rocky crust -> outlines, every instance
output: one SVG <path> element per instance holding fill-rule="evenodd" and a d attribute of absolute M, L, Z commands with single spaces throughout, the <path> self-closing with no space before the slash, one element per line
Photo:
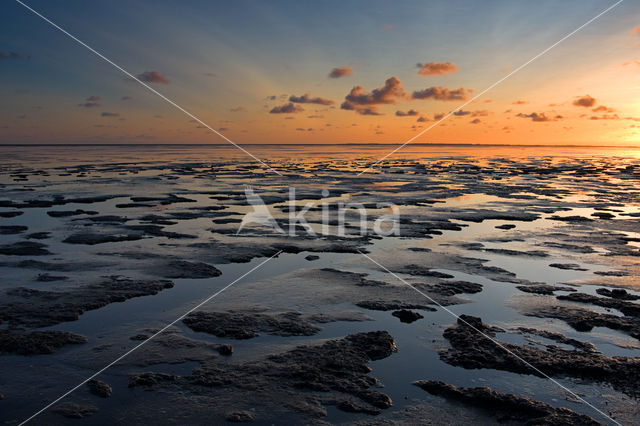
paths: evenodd
<path fill-rule="evenodd" d="M 99 410 L 97 407 L 90 405 L 83 405 L 72 403 L 63 403 L 57 407 L 53 408 L 53 412 L 54 412 L 68 418 L 77 419 L 81 419 L 89 417 Z"/>
<path fill-rule="evenodd" d="M 433 395 L 440 396 L 447 399 L 488 411 L 496 417 L 499 423 L 512 423 L 528 425 L 600 425 L 597 421 L 588 416 L 577 413 L 567 408 L 556 408 L 548 404 L 525 397 L 498 392 L 488 387 L 479 387 L 469 388 L 459 387 L 439 381 L 420 380 L 412 383 Z"/>
<path fill-rule="evenodd" d="M 416 312 L 410 310 L 403 309 L 392 312 L 392 315 L 398 318 L 401 322 L 406 323 L 412 323 L 420 319 L 424 318 L 424 316 Z"/>
<path fill-rule="evenodd" d="M 236 411 L 238 402 L 250 396 L 253 405 L 264 408 L 268 416 L 275 419 L 279 412 L 294 411 L 308 418 L 319 418 L 327 415 L 325 405 L 334 405 L 343 410 L 376 414 L 391 406 L 392 400 L 385 394 L 372 388 L 380 383 L 368 374 L 371 370 L 368 362 L 389 357 L 396 349 L 394 340 L 385 330 L 351 335 L 341 339 L 327 341 L 319 345 L 299 346 L 289 351 L 238 364 L 222 363 L 214 359 L 204 363 L 187 377 L 160 373 L 145 372 L 130 377 L 129 386 L 153 388 L 166 387 L 186 391 L 199 398 L 211 398 L 219 403 L 206 406 L 208 410 L 222 410 L 223 415 L 231 410 Z M 233 399 L 234 408 L 230 409 L 221 404 L 220 394 Z"/>
<path fill-rule="evenodd" d="M 495 334 L 499 329 L 483 324 L 480 318 L 462 315 L 455 326 L 446 329 L 443 335 L 451 344 L 451 348 L 440 353 L 441 359 L 449 364 L 470 369 L 488 368 L 507 371 L 520 374 L 529 374 L 541 377 L 545 375 L 556 377 L 574 377 L 601 383 L 608 383 L 618 390 L 632 396 L 640 395 L 640 385 L 635 378 L 640 374 L 640 359 L 623 357 L 608 357 L 596 352 L 590 351 L 565 350 L 557 347 L 549 347 L 545 350 L 532 347 L 500 342 L 500 346 L 480 333 L 481 332 L 497 341 Z"/>
<path fill-rule="evenodd" d="M 531 285 L 516 286 L 516 288 L 523 292 L 530 293 L 545 295 L 553 295 L 555 291 L 572 291 L 570 292 L 578 291 L 574 288 L 570 287 L 548 285 L 546 284 L 534 284 Z"/>
<path fill-rule="evenodd" d="M 163 280 L 147 280 L 133 279 L 117 276 L 106 277 L 102 282 L 61 292 L 39 290 L 21 287 L 10 289 L 5 292 L 0 303 L 0 322 L 8 322 L 10 326 L 22 326 L 35 328 L 50 326 L 63 322 L 77 320 L 80 315 L 86 311 L 100 308 L 111 303 L 122 302 L 131 298 L 157 294 L 157 293 L 174 285 L 171 281 Z"/>
<path fill-rule="evenodd" d="M 42 331 L 29 331 L 11 329 L 9 330 L 0 330 L 0 352 L 10 354 L 27 355 L 50 354 L 65 345 L 70 344 L 79 344 L 86 343 L 87 339 L 83 336 L 77 334 L 61 331 L 52 330 Z"/>
<path fill-rule="evenodd" d="M 107 384 L 99 380 L 93 379 L 86 383 L 90 392 L 95 395 L 104 398 L 106 398 L 110 396 L 112 392 L 112 387 Z"/>
<path fill-rule="evenodd" d="M 599 288 L 595 291 L 600 295 L 616 299 L 633 301 L 634 300 L 639 300 L 640 296 L 628 293 L 626 290 L 617 288 L 611 289 L 603 288 Z"/>
<path fill-rule="evenodd" d="M 261 331 L 268 334 L 283 336 L 311 336 L 322 330 L 307 320 L 298 312 L 288 312 L 276 314 L 271 314 L 248 312 L 231 312 L 195 312 L 186 317 L 183 321 L 188 327 L 195 331 L 209 333 L 221 338 L 246 339 L 257 337 Z"/>
<path fill-rule="evenodd" d="M 640 317 L 640 305 L 634 303 L 619 299 L 603 298 L 583 293 L 572 293 L 574 294 L 556 296 L 558 300 L 565 300 L 594 305 L 602 307 L 616 309 L 623 313 L 626 316 Z"/>
<path fill-rule="evenodd" d="M 405 309 L 419 309 L 427 311 L 431 311 L 435 312 L 437 310 L 434 308 L 426 305 L 420 304 L 416 304 L 408 303 L 397 300 L 368 300 L 366 301 L 361 301 L 354 303 L 359 307 L 371 310 L 380 311 L 400 310 Z"/>

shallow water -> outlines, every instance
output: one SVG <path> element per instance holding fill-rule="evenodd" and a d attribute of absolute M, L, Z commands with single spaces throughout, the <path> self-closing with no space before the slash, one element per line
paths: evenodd
<path fill-rule="evenodd" d="M 395 404 L 381 415 L 392 420 L 394 412 L 423 401 L 428 396 L 411 382 L 422 379 L 440 380 L 459 386 L 485 386 L 569 408 L 606 422 L 588 406 L 572 401 L 557 385 L 546 379 L 489 369 L 467 370 L 444 363 L 438 353 L 449 346 L 442 334 L 462 313 L 483 318 L 483 322 L 505 329 L 496 338 L 509 344 L 534 344 L 513 330 L 518 327 L 540 328 L 593 343 L 604 356 L 640 357 L 639 341 L 619 331 L 598 327 L 589 332 L 577 332 L 561 320 L 524 315 L 524 307 L 558 303 L 555 297 L 520 292 L 515 286 L 530 282 L 573 286 L 581 292 L 594 295 L 601 285 L 627 286 L 628 293 L 638 294 L 638 287 L 628 286 L 634 280 L 637 262 L 633 248 L 620 253 L 610 239 L 595 237 L 606 234 L 638 238 L 636 217 L 624 215 L 640 212 L 637 174 L 614 175 L 613 171 L 639 163 L 640 150 L 580 148 L 412 147 L 383 166 L 384 172 L 354 176 L 387 148 L 377 146 L 255 147 L 255 151 L 280 167 L 293 167 L 297 172 L 278 180 L 264 171 L 248 176 L 244 169 L 255 170 L 253 164 L 221 146 L 109 147 L 1 147 L 6 160 L 0 170 L 1 200 L 23 201 L 107 195 L 120 195 L 105 201 L 38 207 L 2 207 L 0 212 L 23 211 L 21 216 L 0 219 L 1 226 L 25 225 L 29 231 L 0 237 L 3 245 L 24 240 L 27 233 L 50 232 L 52 238 L 41 240 L 53 254 L 48 256 L 0 256 L 2 275 L 0 291 L 20 286 L 41 289 L 71 290 L 108 275 L 146 277 L 155 275 L 145 261 L 169 256 L 214 264 L 222 273 L 218 278 L 173 278 L 174 287 L 150 296 L 133 298 L 83 313 L 77 321 L 66 322 L 42 329 L 67 331 L 88 336 L 87 344 L 65 347 L 51 355 L 0 355 L 3 400 L 0 418 L 12 424 L 29 415 L 138 343 L 128 337 L 165 326 L 266 259 L 259 251 L 250 260 L 239 263 L 224 256 L 228 253 L 194 248 L 197 243 L 231 244 L 230 253 L 242 246 L 263 248 L 272 244 L 271 234 L 256 231 L 236 237 L 237 223 L 216 224 L 206 215 L 175 219 L 176 224 L 164 226 L 163 230 L 192 235 L 186 240 L 157 236 L 131 241 L 83 245 L 62 242 L 72 233 L 92 231 L 116 232 L 117 226 L 91 224 L 89 215 L 53 219 L 46 212 L 81 209 L 128 218 L 127 226 L 144 223 L 143 216 L 151 213 L 169 218 L 173 213 L 198 212 L 194 207 L 224 207 L 214 220 L 252 211 L 244 199 L 244 185 L 251 185 L 264 196 L 275 195 L 286 201 L 288 186 L 295 186 L 302 195 L 297 204 L 353 200 L 357 202 L 392 201 L 400 206 L 400 217 L 413 220 L 410 235 L 362 240 L 362 248 L 372 258 L 396 272 L 410 248 L 425 248 L 437 253 L 486 260 L 483 265 L 512 273 L 515 282 L 472 272 L 466 267 L 437 267 L 430 270 L 452 275 L 451 281 L 461 280 L 482 284 L 482 292 L 457 296 L 465 302 L 439 308 L 411 324 L 402 323 L 389 312 L 365 310 L 347 300 L 331 305 L 331 310 L 359 311 L 372 319 L 368 321 L 338 321 L 319 325 L 322 329 L 317 335 L 284 337 L 265 334 L 241 341 L 194 332 L 179 321 L 171 330 L 200 341 L 231 344 L 235 351 L 229 362 L 243 361 L 305 344 L 365 331 L 386 330 L 397 340 L 398 352 L 385 359 L 371 362 L 371 375 L 378 378 Z M 279 282 L 294 272 L 328 268 L 367 274 L 367 278 L 413 290 L 397 279 L 417 284 L 425 279 L 400 272 L 390 275 L 357 252 L 343 253 L 312 245 L 327 242 L 304 234 L 289 239 L 304 248 L 298 253 L 282 253 L 233 285 L 203 307 L 210 310 L 243 308 L 243 301 L 233 298 L 244 286 Z M 624 418 L 628 396 L 605 385 L 571 378 L 556 379 L 601 409 L 611 410 Z M 114 387 L 114 398 L 98 402 L 101 411 L 82 422 L 104 422 L 110 409 L 126 402 L 128 374 L 141 368 L 124 363 L 105 372 L 100 378 Z M 36 282 L 39 271 L 14 264 L 25 259 L 78 264 L 77 270 L 50 273 L 69 277 L 67 281 Z M 145 207 L 117 207 L 131 201 L 130 196 L 157 196 L 171 193 L 192 199 L 194 203 L 175 203 Z M 459 230 L 442 230 L 428 236 L 416 236 L 417 224 L 441 219 L 464 226 Z M 146 366 L 145 370 L 186 375 L 198 365 L 195 360 Z M 286 305 L 286 298 L 307 291 L 303 281 L 289 292 L 264 293 L 263 305 Z M 545 208 L 535 220 L 479 218 L 486 212 L 531 213 L 533 207 Z M 370 418 L 366 415 L 345 413 L 330 407 L 326 421 L 340 423 Z M 575 159 L 601 168 L 592 175 L 563 174 Z M 577 253 L 558 246 L 543 245 L 549 241 L 591 246 L 592 253 Z M 615 309 L 563 301 L 597 313 L 625 316 Z M 552 173 L 531 179 L 529 167 L 545 168 L 558 166 Z M 602 207 L 615 210 L 612 220 L 600 220 L 592 215 Z M 470 179 L 462 165 L 467 163 L 483 168 L 476 179 Z M 623 269 L 630 272 L 627 277 L 605 277 L 594 273 Z M 267 203 L 276 219 L 287 219 L 278 202 Z M 565 222 L 552 217 L 584 216 L 594 222 Z M 582 270 L 550 268 L 552 263 L 577 264 Z M 513 255 L 543 249 L 545 256 Z M 536 337 L 536 341 L 570 349 L 565 345 Z M 342 193 L 321 197 L 321 190 L 327 188 Z M 28 181 L 15 180 L 15 173 L 28 174 Z M 408 298 L 430 303 L 415 292 Z M 510 230 L 495 229 L 504 224 L 516 225 Z M 320 257 L 315 261 L 304 260 L 309 253 Z M 61 420 L 48 412 L 43 420 Z M 510 254 L 495 253 L 497 249 L 514 251 Z M 144 397 L 153 405 L 153 392 Z M 638 248 L 637 240 L 623 244 Z M 232 196 L 213 199 L 213 193 Z M 343 240 L 358 238 L 350 232 Z M 625 190 L 612 192 L 611 185 Z M 34 170 L 47 169 L 48 176 Z M 309 216 L 320 220 L 318 211 Z M 28 397 L 37 392 L 38 401 Z M 461 211 L 469 216 L 456 218 Z"/>

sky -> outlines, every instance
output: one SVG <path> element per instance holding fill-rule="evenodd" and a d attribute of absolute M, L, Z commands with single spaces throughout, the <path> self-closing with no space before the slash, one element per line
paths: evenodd
<path fill-rule="evenodd" d="M 640 2 L 626 0 L 513 75 L 509 74 L 616 2 L 611 0 L 585 0 L 387 1 L 199 1 L 156 0 L 146 1 L 23 0 L 25 3 L 229 139 L 240 144 L 267 143 L 403 143 L 415 137 L 414 143 L 530 144 L 640 146 Z M 225 143 L 225 140 L 34 14 L 19 3 L 9 0 L 0 3 L 0 144 L 69 143 Z M 426 132 L 419 134 L 453 111 L 451 115 Z M 486 88 L 507 77 L 503 82 L 484 93 Z"/>

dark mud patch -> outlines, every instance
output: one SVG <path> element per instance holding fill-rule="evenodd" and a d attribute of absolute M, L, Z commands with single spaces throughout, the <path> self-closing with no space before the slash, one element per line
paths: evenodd
<path fill-rule="evenodd" d="M 97 309 L 112 303 L 125 301 L 130 298 L 153 295 L 165 289 L 173 287 L 173 282 L 165 280 L 149 280 L 133 279 L 117 276 L 111 276 L 99 283 L 64 291 L 45 291 L 20 287 L 7 290 L 0 305 L 0 321 L 8 322 L 10 326 L 42 327 L 54 325 L 64 322 L 77 320 L 80 315 L 86 311 Z"/>
<path fill-rule="evenodd" d="M 585 271 L 589 270 L 587 269 L 582 267 L 578 264 L 572 263 L 553 263 L 548 265 L 550 267 L 563 270 Z"/>
<path fill-rule="evenodd" d="M 5 226 L 0 226 L 0 235 L 13 235 L 22 233 L 28 230 L 28 226 L 14 225 L 9 225 Z"/>
<path fill-rule="evenodd" d="M 430 311 L 434 312 L 437 310 L 435 308 L 422 304 L 417 304 L 405 302 L 398 300 L 366 300 L 364 301 L 360 301 L 355 303 L 355 305 L 360 307 L 366 309 L 377 311 L 406 310 L 404 309 L 418 309 L 426 311 Z"/>
<path fill-rule="evenodd" d="M 97 233 L 82 232 L 84 233 L 80 233 L 72 234 L 61 242 L 70 244 L 89 245 L 94 245 L 113 242 L 135 241 L 143 239 L 144 235 L 141 233 L 128 233 L 124 234 L 110 233 L 101 234 Z"/>
<path fill-rule="evenodd" d="M 52 254 L 47 249 L 45 244 L 29 241 L 21 241 L 9 244 L 0 245 L 0 254 L 10 256 L 39 256 Z"/>
<path fill-rule="evenodd" d="M 396 349 L 394 340 L 385 330 L 351 335 L 317 345 L 299 346 L 289 351 L 238 364 L 224 363 L 214 359 L 204 363 L 189 376 L 183 376 L 146 372 L 130 377 L 129 387 L 160 388 L 165 391 L 188 392 L 200 401 L 196 410 L 224 416 L 230 411 L 243 410 L 242 401 L 250 401 L 257 420 L 277 419 L 280 414 L 293 412 L 308 420 L 325 417 L 327 413 L 326 406 L 333 405 L 339 407 L 357 407 L 357 411 L 375 414 L 391 406 L 392 401 L 387 395 L 374 389 L 380 385 L 378 380 L 368 375 L 371 370 L 368 362 L 389 357 Z"/>
<path fill-rule="evenodd" d="M 195 312 L 186 317 L 183 321 L 188 327 L 195 331 L 208 333 L 222 338 L 243 339 L 248 339 L 259 336 L 259 332 L 273 335 L 284 336 L 310 336 L 318 333 L 321 329 L 305 319 L 300 312 L 287 312 L 276 314 L 268 314 L 255 312 L 231 312 Z"/>
<path fill-rule="evenodd" d="M 0 330 L 0 352 L 7 354 L 29 355 L 50 354 L 62 347 L 69 344 L 79 344 L 86 343 L 87 339 L 83 336 L 77 334 L 61 331 L 50 330 L 46 331 L 27 331 L 16 329 Z"/>
<path fill-rule="evenodd" d="M 563 320 L 569 325 L 577 331 L 585 332 L 589 332 L 595 327 L 603 327 L 621 331 L 639 340 L 640 340 L 640 321 L 635 319 L 608 314 L 601 314 L 589 310 L 578 308 L 571 308 L 563 306 L 549 306 L 538 308 L 524 314 L 541 318 L 553 318 Z"/>
<path fill-rule="evenodd" d="M 626 316 L 640 317 L 640 305 L 625 300 L 608 298 L 599 297 L 583 293 L 572 293 L 574 294 L 556 296 L 558 300 L 564 300 L 581 303 L 594 305 L 611 309 L 616 309 L 623 313 Z"/>
<path fill-rule="evenodd" d="M 81 419 L 89 417 L 97 412 L 98 408 L 92 405 L 79 404 L 71 403 L 64 403 L 53 409 L 53 413 L 54 412 L 68 418 L 75 419 Z"/>
<path fill-rule="evenodd" d="M 548 404 L 525 397 L 498 392 L 488 387 L 479 387 L 469 388 L 459 387 L 439 381 L 432 381 L 420 380 L 412 383 L 431 394 L 438 396 L 486 411 L 495 417 L 499 423 L 533 425 L 600 425 L 595 420 L 588 416 L 577 413 L 567 408 L 556 408 Z"/>
<path fill-rule="evenodd" d="M 38 274 L 38 275 L 35 280 L 35 281 L 42 282 L 51 282 L 67 280 L 69 278 L 66 276 L 59 276 L 53 275 L 46 273 L 41 273 L 43 274 Z"/>
<path fill-rule="evenodd" d="M 596 289 L 596 293 L 606 297 L 609 297 L 614 299 L 627 300 L 631 301 L 640 299 L 640 296 L 628 293 L 626 290 L 617 288 L 613 289 L 601 288 Z"/>
<path fill-rule="evenodd" d="M 524 292 L 537 294 L 544 295 L 553 295 L 555 291 L 569 291 L 573 292 L 577 291 L 575 288 L 563 286 L 558 286 L 543 284 L 531 284 L 533 285 L 516 286 L 517 289 Z"/>
<path fill-rule="evenodd" d="M 495 333 L 500 330 L 482 323 L 480 318 L 462 315 L 455 326 L 446 329 L 443 335 L 451 344 L 451 348 L 440 352 L 441 359 L 449 364 L 469 369 L 480 369 L 487 368 L 507 371 L 519 374 L 527 374 L 543 377 L 547 375 L 554 377 L 573 377 L 600 383 L 608 383 L 614 388 L 631 396 L 640 395 L 640 385 L 635 378 L 640 374 L 640 359 L 621 357 L 608 357 L 596 352 L 590 351 L 567 350 L 552 346 L 544 350 L 529 346 L 521 346 L 500 341 L 500 346 L 480 333 L 479 331 L 497 340 Z"/>
<path fill-rule="evenodd" d="M 406 323 L 412 323 L 425 317 L 419 313 L 406 309 L 402 309 L 392 312 L 393 316 L 398 318 L 401 322 Z"/>
<path fill-rule="evenodd" d="M 110 396 L 112 392 L 111 386 L 99 380 L 93 379 L 87 382 L 87 386 L 90 392 L 95 395 L 104 398 L 106 398 Z"/>
<path fill-rule="evenodd" d="M 194 262 L 183 260 L 171 260 L 166 263 L 156 264 L 150 271 L 155 275 L 173 279 L 182 278 L 198 279 L 201 278 L 208 278 L 220 276 L 222 272 L 214 266 L 201 262 Z"/>

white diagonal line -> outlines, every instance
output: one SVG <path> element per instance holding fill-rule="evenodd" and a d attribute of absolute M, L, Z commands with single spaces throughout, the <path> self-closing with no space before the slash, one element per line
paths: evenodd
<path fill-rule="evenodd" d="M 467 101 L 448 113 L 443 117 L 433 124 L 408 140 L 375 162 L 371 164 L 357 175 L 357 177 L 370 170 L 378 164 L 433 128 L 437 126 L 452 115 L 474 101 L 506 80 L 569 38 L 602 16 L 610 11 L 625 0 L 618 0 L 618 1 L 571 32 L 521 65 Z"/>
<path fill-rule="evenodd" d="M 90 380 L 95 378 L 106 370 L 126 357 L 159 335 L 194 311 L 201 307 L 251 273 L 262 266 L 275 257 L 282 253 L 282 249 L 276 253 L 263 261 L 224 287 L 202 301 L 152 335 L 105 366 L 90 376 L 32 415 L 20 423 L 19 426 L 23 425 L 30 421 L 40 414 L 66 397 L 85 384 Z"/>
<path fill-rule="evenodd" d="M 583 402 L 603 416 L 617 425 L 621 426 L 621 424 L 583 398 L 556 380 L 549 376 L 527 361 L 522 358 L 506 347 L 499 341 L 493 338 L 466 321 L 449 309 L 439 303 L 427 294 L 423 292 L 366 254 L 358 250 L 361 254 L 373 263 L 402 282 L 412 289 L 431 301 L 431 302 L 447 312 L 466 325 L 501 348 L 514 357 L 541 375 Z"/>
<path fill-rule="evenodd" d="M 220 137 L 275 173 L 282 176 L 282 174 L 236 143 L 206 123 L 196 116 L 141 80 L 125 69 L 91 47 L 43 15 L 26 4 L 19 0 L 14 0 L 18 3 L 60 31 L 120 71 L 126 75 L 182 112 Z"/>

